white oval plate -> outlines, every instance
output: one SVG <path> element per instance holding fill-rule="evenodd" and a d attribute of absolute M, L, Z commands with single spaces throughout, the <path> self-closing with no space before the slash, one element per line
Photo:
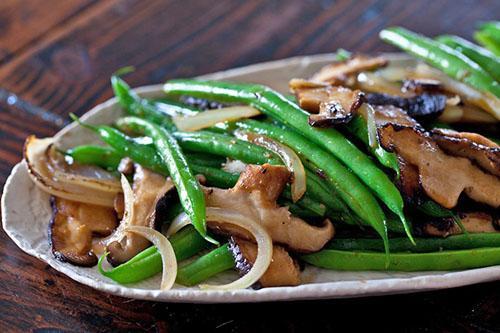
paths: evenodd
<path fill-rule="evenodd" d="M 96 268 L 83 268 L 60 262 L 53 257 L 47 238 L 47 231 L 50 215 L 48 195 L 39 190 L 30 180 L 25 165 L 20 163 L 14 167 L 5 185 L 1 204 L 3 229 L 23 251 L 46 262 L 55 269 L 79 282 L 105 292 L 126 297 L 159 301 L 205 303 L 240 302 L 256 302 L 282 300 L 294 300 L 340 298 L 414 292 L 455 287 L 500 279 L 500 266 L 453 272 L 427 272 L 417 273 L 379 272 L 350 272 L 330 271 L 308 266 L 302 274 L 303 285 L 293 287 L 277 287 L 258 290 L 218 291 L 203 291 L 196 288 L 187 288 L 177 285 L 171 290 L 162 292 L 158 291 L 160 277 L 158 276 L 134 285 L 122 286 L 99 274 Z M 203 78 L 232 80 L 265 84 L 283 92 L 287 92 L 287 81 L 294 77 L 307 77 L 324 65 L 334 60 L 334 54 L 327 54 L 292 58 L 248 66 L 203 76 Z M 97 124 L 110 123 L 122 114 L 114 98 L 97 106 L 82 117 L 84 121 Z M 89 131 L 71 124 L 55 135 L 64 147 L 71 147 L 80 144 L 99 141 Z M 144 97 L 162 97 L 161 84 L 137 89 Z M 237 277 L 234 273 L 225 273 L 212 280 L 211 283 L 225 283 Z"/>

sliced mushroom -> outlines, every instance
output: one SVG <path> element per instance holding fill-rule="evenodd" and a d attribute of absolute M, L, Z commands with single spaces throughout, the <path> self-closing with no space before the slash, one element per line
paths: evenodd
<path fill-rule="evenodd" d="M 332 223 L 327 219 L 321 227 L 311 225 L 299 218 L 292 216 L 286 207 L 280 207 L 276 204 L 276 200 L 282 191 L 290 176 L 288 170 L 282 166 L 273 166 L 266 164 L 264 165 L 248 165 L 233 188 L 225 190 L 217 188 L 204 188 L 207 206 L 223 208 L 238 211 L 243 215 L 251 217 L 260 223 L 271 236 L 274 242 L 281 244 L 291 250 L 304 253 L 318 251 L 333 237 L 334 231 Z M 252 240 L 251 236 L 245 231 L 231 225 L 219 222 L 209 221 L 208 226 L 213 230 L 239 237 L 248 240 Z"/>
<path fill-rule="evenodd" d="M 437 94 L 429 94 L 425 93 L 412 97 L 407 98 L 403 97 L 377 93 L 366 93 L 366 99 L 369 104 L 376 105 L 392 105 L 403 109 L 407 111 L 408 115 L 414 118 L 426 120 L 436 118 L 442 114 L 446 106 L 447 98 L 445 95 Z"/>
<path fill-rule="evenodd" d="M 374 115 L 375 121 L 377 128 L 379 128 L 389 123 L 395 124 L 403 126 L 412 127 L 421 129 L 422 128 L 418 122 L 413 118 L 409 116 L 407 112 L 400 108 L 396 107 L 392 105 L 379 105 L 374 107 L 375 112 Z"/>
<path fill-rule="evenodd" d="M 413 92 L 417 94 L 421 94 L 425 92 L 436 93 L 441 93 L 444 91 L 441 82 L 437 80 L 433 79 L 426 79 L 420 78 L 422 79 L 415 79 L 403 80 L 402 91 L 407 92 Z"/>
<path fill-rule="evenodd" d="M 258 284 L 262 287 L 285 286 L 294 286 L 300 284 L 300 270 L 296 261 L 289 256 L 288 252 L 282 247 L 274 244 L 273 251 L 272 262 L 265 273 L 259 280 Z M 230 248 L 236 263 L 236 267 L 242 275 L 247 274 L 255 262 L 257 255 L 257 246 L 252 242 L 246 241 L 240 238 L 235 237 L 231 237 L 229 244 L 230 244 Z"/>
<path fill-rule="evenodd" d="M 342 87 L 332 87 L 328 89 L 328 100 L 321 102 L 319 106 L 319 114 L 311 114 L 309 117 L 309 125 L 317 127 L 329 127 L 337 124 L 346 123 L 350 121 L 363 102 L 363 98 L 364 94 L 358 90 L 354 90 Z"/>
<path fill-rule="evenodd" d="M 146 226 L 155 229 L 156 215 L 160 201 L 174 186 L 171 180 L 148 169 L 136 164 L 133 180 L 133 198 L 132 209 L 133 213 L 125 211 L 124 217 L 114 234 L 104 241 L 107 242 L 108 260 L 112 265 L 117 265 L 127 261 L 146 248 L 150 245 L 149 241 L 140 235 L 132 233 L 124 233 L 123 230 L 126 226 Z M 127 202 L 124 206 L 127 207 Z"/>
<path fill-rule="evenodd" d="M 387 65 L 388 61 L 383 57 L 370 57 L 362 55 L 357 55 L 347 60 L 330 64 L 320 69 L 321 70 L 312 76 L 311 80 L 313 81 L 330 83 L 336 85 L 341 84 L 347 80 L 349 76 L 360 72 L 373 70 Z"/>
<path fill-rule="evenodd" d="M 405 201 L 409 203 L 418 204 L 422 196 L 422 190 L 420 184 L 420 179 L 418 171 L 416 167 L 411 164 L 407 162 L 400 156 L 398 158 L 398 164 L 400 172 L 400 175 L 396 183 Z"/>
<path fill-rule="evenodd" d="M 318 113 L 320 110 L 320 103 L 327 102 L 330 98 L 330 87 L 326 86 L 321 87 L 311 88 L 292 88 L 300 107 L 305 110 L 311 113 Z"/>
<path fill-rule="evenodd" d="M 84 266 L 88 267 L 93 266 L 97 263 L 97 258 L 92 248 L 92 240 L 93 236 L 108 236 L 115 228 L 117 224 L 117 218 L 112 208 L 72 201 L 66 199 L 51 197 L 51 203 L 53 214 L 49 227 L 49 239 L 54 256 L 61 261 L 66 261 L 79 266 Z"/>
<path fill-rule="evenodd" d="M 500 146 L 488 139 L 478 134 L 463 132 L 457 132 L 452 130 L 442 129 L 436 129 L 432 131 L 432 138 L 439 146 L 442 149 L 450 155 L 468 158 L 476 163 L 486 171 L 500 178 Z"/>
<path fill-rule="evenodd" d="M 471 161 L 465 158 L 447 155 L 432 139 L 428 134 L 418 129 L 391 124 L 386 124 L 379 130 L 380 142 L 384 148 L 395 153 L 418 169 L 422 187 L 428 196 L 445 208 L 451 208 L 455 206 L 462 191 L 472 199 L 496 208 L 500 206 L 500 179 L 493 175 L 486 173 L 471 163 Z"/>
<path fill-rule="evenodd" d="M 460 220 L 465 230 L 470 233 L 487 233 L 498 232 L 494 226 L 497 222 L 492 215 L 484 212 L 464 212 L 459 214 Z M 456 234 L 461 234 L 462 230 L 460 226 L 456 224 L 452 218 L 443 218 L 445 219 L 434 220 L 425 224 L 422 229 L 425 234 L 431 236 L 445 237 Z"/>

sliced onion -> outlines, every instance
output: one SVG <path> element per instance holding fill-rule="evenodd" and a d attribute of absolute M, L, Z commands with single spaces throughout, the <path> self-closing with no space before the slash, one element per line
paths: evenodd
<path fill-rule="evenodd" d="M 37 186 L 39 186 L 42 190 L 55 196 L 69 200 L 86 203 L 110 207 L 113 207 L 114 199 L 117 194 L 121 192 L 121 188 L 120 184 L 117 180 L 108 178 L 97 178 L 85 176 L 73 172 L 72 166 L 65 165 L 54 157 L 55 151 L 53 138 L 37 139 L 34 135 L 27 138 L 24 149 L 24 159 L 29 171 L 30 176 Z"/>
<path fill-rule="evenodd" d="M 187 214 L 183 212 L 176 217 L 174 219 L 167 230 L 165 234 L 166 237 L 169 237 L 175 234 L 180 230 L 191 223 L 191 221 Z"/>
<path fill-rule="evenodd" d="M 458 122 L 462 119 L 464 113 L 462 107 L 454 105 L 446 105 L 445 109 L 438 119 L 443 122 L 447 123 L 451 123 Z"/>
<path fill-rule="evenodd" d="M 369 146 L 374 149 L 379 147 L 377 128 L 375 118 L 375 111 L 371 105 L 365 103 L 359 108 L 359 113 L 365 120 L 367 125 L 367 129 Z"/>
<path fill-rule="evenodd" d="M 209 127 L 221 122 L 232 121 L 244 118 L 249 118 L 260 115 L 260 111 L 250 106 L 232 106 L 215 110 L 200 112 L 193 115 L 185 116 L 179 116 L 173 117 L 173 121 L 177 128 L 182 131 L 194 131 Z"/>
<path fill-rule="evenodd" d="M 272 239 L 265 229 L 259 224 L 250 218 L 239 213 L 219 208 L 209 207 L 207 210 L 207 221 L 215 221 L 233 224 L 246 230 L 253 235 L 257 244 L 257 257 L 249 272 L 237 280 L 228 284 L 222 285 L 209 285 L 205 284 L 198 286 L 202 289 L 229 290 L 242 289 L 248 288 L 258 281 L 267 270 L 272 260 L 273 248 Z"/>
<path fill-rule="evenodd" d="M 174 284 L 177 274 L 177 262 L 174 250 L 171 244 L 167 238 L 159 232 L 150 228 L 142 226 L 128 226 L 123 230 L 126 232 L 131 232 L 142 236 L 155 245 L 162 258 L 162 278 L 160 288 L 162 290 L 170 290 Z"/>
<path fill-rule="evenodd" d="M 494 117 L 494 116 L 489 113 L 486 112 L 481 109 L 471 106 L 470 106 L 464 105 L 466 106 L 462 106 L 463 111 L 463 115 L 461 120 L 462 122 L 479 123 L 484 123 L 493 124 L 499 121 Z"/>
<path fill-rule="evenodd" d="M 306 176 L 305 169 L 298 155 L 289 147 L 271 139 L 271 138 L 251 132 L 246 132 L 236 131 L 235 134 L 238 138 L 252 142 L 269 150 L 277 154 L 282 160 L 293 176 L 291 186 L 292 201 L 296 202 L 303 196 L 306 191 Z"/>
<path fill-rule="evenodd" d="M 364 91 L 379 93 L 383 93 L 397 96 L 406 97 L 413 96 L 413 94 L 409 93 L 402 92 L 400 84 L 389 81 L 382 77 L 371 72 L 360 72 L 357 77 L 357 83 L 360 89 Z"/>
<path fill-rule="evenodd" d="M 124 196 L 124 207 L 123 222 L 122 224 L 126 226 L 131 225 L 131 221 L 133 220 L 135 212 L 134 209 L 134 194 L 129 182 L 128 181 L 125 175 L 121 174 L 121 183 Z"/>

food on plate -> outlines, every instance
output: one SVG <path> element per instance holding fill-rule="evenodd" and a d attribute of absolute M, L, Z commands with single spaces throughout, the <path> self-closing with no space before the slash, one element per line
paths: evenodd
<path fill-rule="evenodd" d="M 498 143 L 500 112 L 499 60 L 496 55 L 498 23 L 487 23 L 476 36 L 490 51 L 456 36 L 440 36 L 434 40 L 399 27 L 385 29 L 379 34 L 383 40 L 418 58 L 360 55 L 338 52 L 338 60 L 309 77 L 291 78 L 289 97 L 259 84 L 184 79 L 168 80 L 164 85 L 165 98 L 148 100 L 135 93 L 117 73 L 110 80 L 123 114 L 111 124 L 91 124 L 72 116 L 73 120 L 101 141 L 102 145 L 87 144 L 62 150 L 63 145 L 52 138 L 40 139 L 30 136 L 25 143 L 24 158 L 34 184 L 51 195 L 52 215 L 48 236 L 55 258 L 76 265 L 97 268 L 101 274 L 120 284 L 137 283 L 162 272 L 161 291 L 170 289 L 176 284 L 218 290 L 300 285 L 303 264 L 338 270 L 386 270 L 395 271 L 456 270 L 500 264 L 500 147 Z M 206 281 L 229 269 L 241 276 L 228 284 L 214 285 Z"/>

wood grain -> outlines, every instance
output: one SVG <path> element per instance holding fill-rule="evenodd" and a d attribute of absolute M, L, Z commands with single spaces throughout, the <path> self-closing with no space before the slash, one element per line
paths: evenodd
<path fill-rule="evenodd" d="M 10 60 L 20 54 L 33 43 L 37 43 L 41 37 L 50 33 L 56 27 L 74 18 L 79 12 L 83 11 L 89 6 L 93 4 L 96 0 L 74 0 L 70 1 L 50 0 L 35 0 L 25 1 L 21 6 L 19 0 L 3 0 L 0 4 L 0 64 Z"/>
<path fill-rule="evenodd" d="M 50 136 L 57 131 L 56 115 L 67 119 L 68 112 L 81 114 L 110 97 L 109 75 L 122 66 L 135 65 L 137 70 L 126 78 L 134 86 L 163 82 L 167 78 L 192 76 L 243 65 L 297 55 L 330 52 L 340 47 L 359 52 L 387 51 L 392 49 L 378 40 L 378 30 L 390 25 L 402 25 L 429 35 L 451 33 L 470 38 L 476 22 L 498 18 L 500 2 L 457 0 L 394 1 L 374 0 L 348 1 L 319 0 L 269 1 L 260 0 L 176 1 L 105 0 L 41 1 L 3 0 L 0 4 L 0 87 L 15 93 L 21 98 L 50 112 L 47 121 L 12 106 L 0 104 L 0 184 L 2 188 L 11 167 L 21 159 L 21 149 L 26 135 Z M 136 301 L 108 295 L 79 284 L 19 250 L 2 230 L 0 234 L 0 332 L 52 331 L 83 332 L 134 331 L 191 331 L 200 327 L 205 331 L 337 331 L 345 327 L 356 332 L 366 326 L 375 331 L 473 331 L 491 332 L 500 331 L 500 282 L 429 293 L 348 300 L 234 305 L 187 305 Z"/>

